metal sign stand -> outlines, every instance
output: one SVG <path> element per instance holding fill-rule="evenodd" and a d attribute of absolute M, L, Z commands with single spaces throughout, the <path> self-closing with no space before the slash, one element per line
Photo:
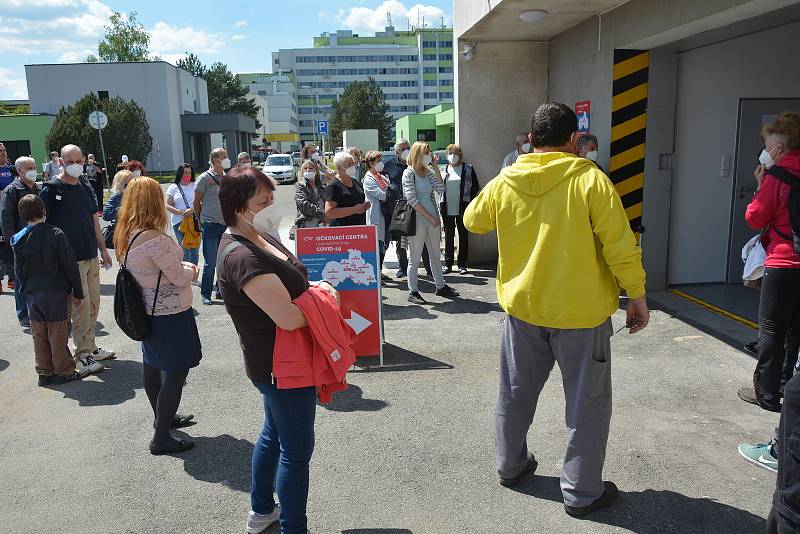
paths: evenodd
<path fill-rule="evenodd" d="M 108 168 L 104 146 L 102 131 L 108 124 L 107 116 L 103 112 L 96 110 L 89 116 L 89 122 L 92 127 L 98 130 L 103 164 L 105 171 L 105 176 L 106 188 L 110 192 L 111 189 L 108 177 Z"/>

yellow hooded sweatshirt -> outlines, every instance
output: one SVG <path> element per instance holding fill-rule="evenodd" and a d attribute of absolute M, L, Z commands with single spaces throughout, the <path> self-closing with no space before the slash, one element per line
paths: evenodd
<path fill-rule="evenodd" d="M 645 295 L 645 274 L 641 262 L 641 251 L 636 243 L 618 193 L 608 177 L 589 160 L 560 152 L 524 154 L 486 186 L 467 208 L 463 221 L 469 231 L 480 234 L 496 230 L 499 251 L 497 289 L 499 303 L 509 315 L 534 325 L 560 329 L 594 328 L 609 318 L 619 306 L 620 287 L 625 289 L 630 298 L 639 298 Z"/>

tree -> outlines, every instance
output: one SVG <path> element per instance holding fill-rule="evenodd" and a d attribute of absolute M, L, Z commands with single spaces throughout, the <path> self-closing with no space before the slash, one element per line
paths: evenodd
<path fill-rule="evenodd" d="M 7 105 L 0 104 L 0 115 L 19 115 L 26 114 L 30 113 L 30 107 L 28 104 L 14 105 Z"/>
<path fill-rule="evenodd" d="M 343 131 L 350 129 L 378 129 L 379 146 L 386 147 L 392 143 L 391 134 L 393 119 L 389 114 L 389 106 L 385 101 L 385 95 L 377 82 L 371 77 L 366 81 L 351 82 L 345 89 L 337 101 L 333 102 L 330 129 L 332 146 L 342 146 L 343 140 Z"/>
<path fill-rule="evenodd" d="M 109 169 L 109 179 L 114 173 L 118 162 L 123 154 L 145 163 L 151 151 L 153 141 L 149 131 L 149 126 L 143 109 L 135 102 L 116 97 L 106 100 L 101 100 L 93 93 L 89 93 L 70 106 L 62 107 L 58 112 L 50 132 L 44 141 L 48 151 L 59 151 L 65 144 L 75 144 L 82 148 L 85 154 L 94 153 L 99 162 L 102 158 L 98 132 L 88 124 L 88 117 L 95 110 L 103 111 L 108 117 L 108 125 L 103 130 L 103 137 L 107 160 L 104 165 Z"/>
<path fill-rule="evenodd" d="M 186 57 L 181 59 L 176 62 L 177 67 L 188 71 L 194 76 L 201 77 L 205 77 L 207 72 L 207 68 L 194 53 L 187 53 Z"/>
<path fill-rule="evenodd" d="M 94 63 L 99 62 L 132 62 L 158 60 L 158 57 L 149 57 L 149 50 L 150 36 L 141 23 L 137 21 L 137 14 L 134 10 L 126 18 L 120 12 L 114 12 L 110 18 L 110 25 L 104 27 L 105 34 L 98 44 L 98 56 L 91 55 L 87 58 L 87 62 Z"/>

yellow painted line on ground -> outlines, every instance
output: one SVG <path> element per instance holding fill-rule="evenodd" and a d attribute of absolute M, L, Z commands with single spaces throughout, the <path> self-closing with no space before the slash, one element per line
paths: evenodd
<path fill-rule="evenodd" d="M 618 63 L 613 66 L 613 80 L 617 80 L 645 68 L 649 66 L 649 52 L 645 52 L 641 54 Z"/>
<path fill-rule="evenodd" d="M 646 113 L 632 119 L 612 127 L 611 132 L 611 142 L 616 141 L 633 133 L 646 128 L 647 117 Z"/>
<path fill-rule="evenodd" d="M 612 172 L 638 160 L 645 158 L 645 145 L 641 144 L 611 157 L 610 162 L 610 171 Z"/>
<path fill-rule="evenodd" d="M 638 203 L 633 205 L 625 209 L 627 215 L 629 220 L 632 220 L 638 217 L 641 217 L 643 210 L 643 202 Z"/>
<path fill-rule="evenodd" d="M 745 318 L 733 313 L 715 306 L 681 291 L 672 289 L 668 291 L 674 294 L 708 310 L 756 330 L 758 330 L 759 326 L 758 324 Z"/>
<path fill-rule="evenodd" d="M 615 185 L 616 188 L 620 196 L 623 196 L 631 192 L 643 188 L 644 173 L 640 173 Z"/>
<path fill-rule="evenodd" d="M 616 111 L 634 103 L 646 99 L 648 91 L 648 83 L 646 82 L 642 84 L 612 97 L 612 112 Z"/>

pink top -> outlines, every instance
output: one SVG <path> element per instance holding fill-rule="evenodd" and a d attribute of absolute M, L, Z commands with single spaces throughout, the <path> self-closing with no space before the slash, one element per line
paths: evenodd
<path fill-rule="evenodd" d="M 161 279 L 154 316 L 177 314 L 191 308 L 193 295 L 191 287 L 191 283 L 194 278 L 194 270 L 182 264 L 183 250 L 176 242 L 166 235 L 162 234 L 145 242 L 129 251 L 126 267 L 139 284 L 142 290 L 146 312 L 150 314 L 153 307 L 153 299 L 158 279 L 159 271 L 163 273 Z"/>

